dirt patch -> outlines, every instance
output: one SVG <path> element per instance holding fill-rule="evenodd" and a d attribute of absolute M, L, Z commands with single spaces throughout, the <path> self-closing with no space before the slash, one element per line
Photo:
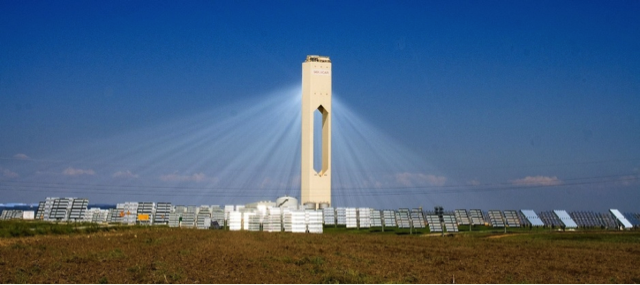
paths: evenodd
<path fill-rule="evenodd" d="M 487 237 L 490 239 L 496 239 L 500 238 L 511 237 L 519 235 L 523 235 L 521 234 L 503 234 L 499 235 L 494 235 Z"/>

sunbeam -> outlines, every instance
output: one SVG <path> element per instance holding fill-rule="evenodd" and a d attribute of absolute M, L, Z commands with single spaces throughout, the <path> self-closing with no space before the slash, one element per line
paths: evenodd
<path fill-rule="evenodd" d="M 172 122 L 167 122 L 136 130 L 90 144 L 75 146 L 66 151 L 38 161 L 39 170 L 31 177 L 32 181 L 48 183 L 48 196 L 87 196 L 99 201 L 112 202 L 127 200 L 170 200 L 176 203 L 195 204 L 235 204 L 275 198 L 283 195 L 300 196 L 300 86 L 294 86 L 228 105 L 216 107 L 209 111 Z M 446 180 L 435 168 L 407 150 L 404 146 L 386 135 L 355 113 L 336 96 L 334 104 L 333 196 L 335 205 L 393 207 L 417 199 L 414 192 L 402 190 L 407 186 L 416 187 L 442 186 Z"/>
<path fill-rule="evenodd" d="M 122 134 L 90 143 L 79 143 L 43 158 L 33 158 L 23 155 L 11 159 L 11 171 L 4 169 L 2 190 L 18 199 L 38 193 L 43 196 L 86 197 L 101 203 L 116 203 L 126 201 L 168 201 L 177 204 L 241 204 L 264 200 L 271 200 L 284 195 L 300 198 L 301 144 L 301 98 L 299 85 L 292 86 L 230 104 L 214 107 L 210 110 L 174 121 L 157 123 L 142 129 L 124 130 Z M 333 103 L 332 154 L 332 204 L 336 207 L 370 207 L 381 208 L 422 207 L 429 208 L 434 205 L 473 207 L 475 201 L 488 200 L 486 192 L 519 189 L 538 189 L 536 193 L 547 190 L 541 188 L 573 186 L 577 188 L 598 185 L 610 185 L 635 181 L 635 173 L 598 177 L 566 178 L 561 180 L 556 177 L 534 176 L 498 183 L 458 182 L 426 157 L 416 154 L 404 139 L 390 136 L 345 103 L 339 93 L 334 93 Z M 506 192 L 506 196 L 532 197 L 536 194 L 529 191 L 525 194 Z"/>

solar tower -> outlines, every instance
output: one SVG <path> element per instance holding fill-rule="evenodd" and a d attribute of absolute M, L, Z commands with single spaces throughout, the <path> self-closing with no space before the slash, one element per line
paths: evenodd
<path fill-rule="evenodd" d="M 324 202 L 331 203 L 331 109 L 332 92 L 331 62 L 329 57 L 313 55 L 308 55 L 302 66 L 302 111 L 301 184 L 301 203 L 312 202 L 319 203 Z M 314 112 L 321 114 L 321 146 L 314 147 Z M 321 165 L 318 169 L 314 168 L 314 151 L 321 151 Z"/>

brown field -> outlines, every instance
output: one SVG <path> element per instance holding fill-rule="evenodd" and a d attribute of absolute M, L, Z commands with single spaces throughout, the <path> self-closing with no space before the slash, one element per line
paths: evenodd
<path fill-rule="evenodd" d="M 463 234 L 448 237 L 416 236 L 373 233 L 362 234 L 344 231 L 319 235 L 307 234 L 189 230 L 154 227 L 141 229 L 136 228 L 89 234 L 44 235 L 34 237 L 0 238 L 0 282 L 5 283 L 454 283 L 575 283 L 640 283 L 640 232 L 563 232 L 545 232 L 504 235 L 485 233 Z"/>

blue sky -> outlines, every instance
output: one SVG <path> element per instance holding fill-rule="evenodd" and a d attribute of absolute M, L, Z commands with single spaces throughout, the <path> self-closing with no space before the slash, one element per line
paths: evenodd
<path fill-rule="evenodd" d="M 333 62 L 334 137 L 334 205 L 339 206 L 407 207 L 443 205 L 447 208 L 609 209 L 637 211 L 640 192 L 640 4 L 636 1 L 511 1 L 375 2 L 371 3 L 327 1 L 177 2 L 0 1 L 0 202 L 37 202 L 48 196 L 88 197 L 91 202 L 158 201 L 191 204 L 235 204 L 275 198 L 281 194 L 299 195 L 296 185 L 299 163 L 299 112 L 296 95 L 301 81 L 301 63 L 308 54 L 329 55 Z"/>

